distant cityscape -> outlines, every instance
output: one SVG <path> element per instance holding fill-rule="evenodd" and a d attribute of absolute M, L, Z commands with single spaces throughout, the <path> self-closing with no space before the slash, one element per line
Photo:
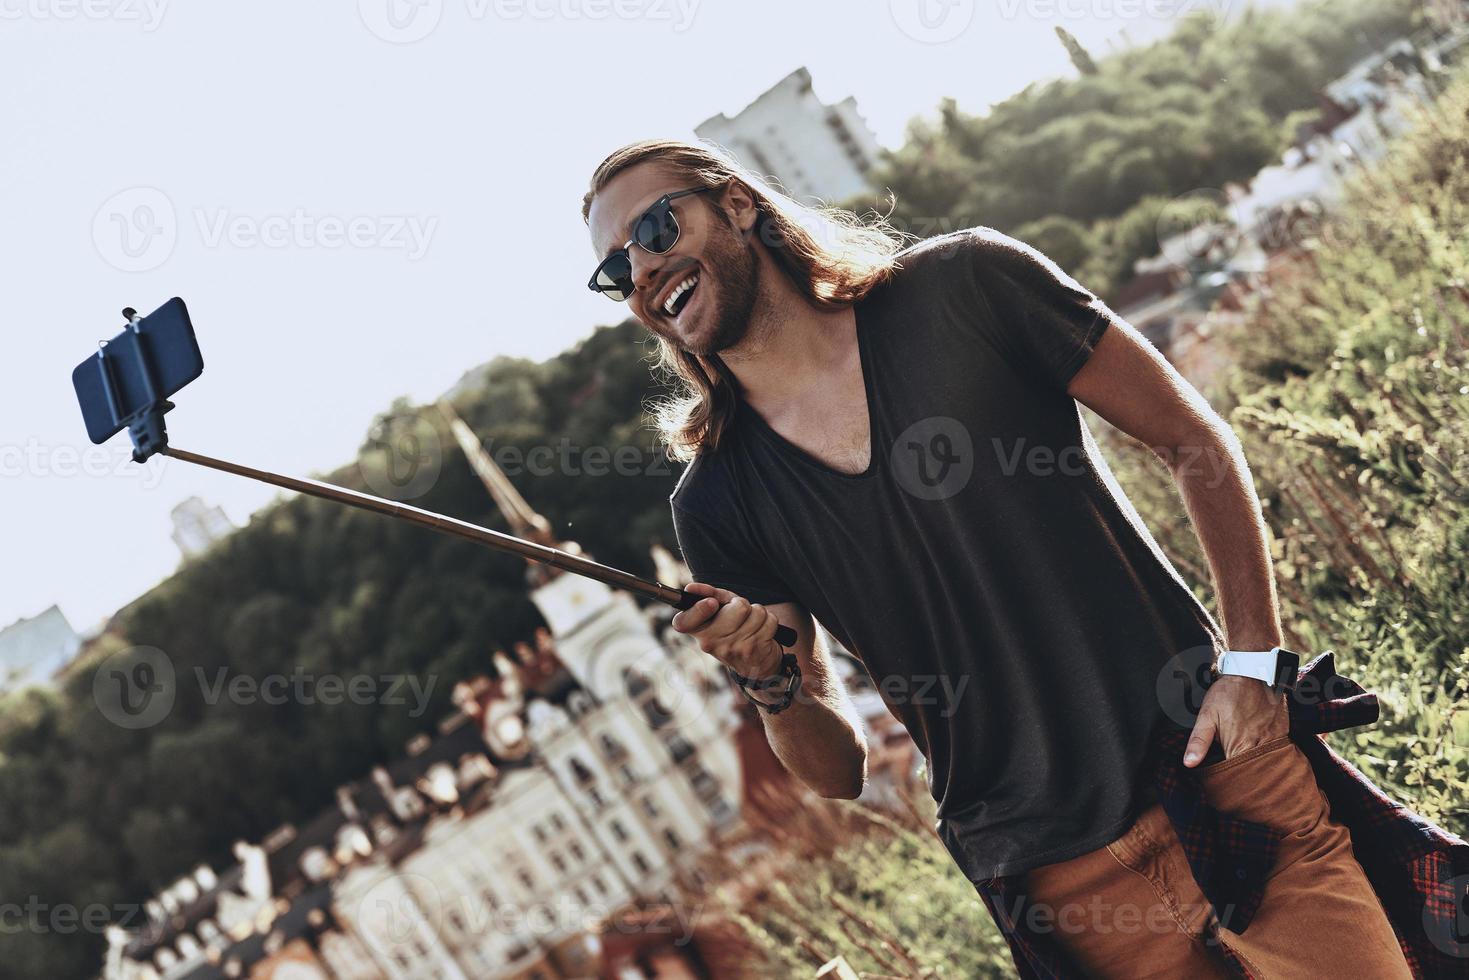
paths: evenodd
<path fill-rule="evenodd" d="M 1289 275 L 1309 238 L 1340 202 L 1347 182 L 1356 171 L 1385 157 L 1391 139 L 1410 128 L 1413 111 L 1433 101 L 1427 73 L 1436 73 L 1461 59 L 1469 32 L 1461 31 L 1420 44 L 1404 38 L 1365 58 L 1319 92 L 1316 117 L 1298 128 L 1294 142 L 1278 163 L 1264 168 L 1246 182 L 1228 184 L 1219 194 L 1203 193 L 1199 203 L 1217 205 L 1229 220 L 1203 223 L 1161 238 L 1159 254 L 1135 263 L 1133 278 L 1121 286 L 1112 302 L 1117 313 L 1142 332 L 1196 387 L 1207 388 L 1225 364 L 1219 345 L 1210 342 L 1223 328 L 1243 322 L 1246 299 L 1272 277 Z"/>

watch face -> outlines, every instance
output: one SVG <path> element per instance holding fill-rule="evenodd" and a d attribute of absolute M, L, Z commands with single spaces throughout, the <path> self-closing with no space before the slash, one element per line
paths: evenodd
<path fill-rule="evenodd" d="M 1296 683 L 1301 658 L 1297 653 L 1281 648 L 1277 648 L 1277 659 L 1274 685 L 1286 689 L 1293 689 Z"/>

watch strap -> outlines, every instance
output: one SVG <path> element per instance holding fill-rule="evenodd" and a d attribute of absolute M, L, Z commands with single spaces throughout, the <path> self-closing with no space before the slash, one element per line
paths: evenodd
<path fill-rule="evenodd" d="M 777 714 L 789 707 L 800 687 L 802 675 L 796 656 L 792 653 L 787 652 L 782 655 L 779 673 L 772 678 L 764 680 L 746 677 L 730 668 L 726 668 L 734 679 L 746 699 L 768 714 Z M 781 694 L 781 700 L 774 702 L 766 702 L 751 696 L 750 688 L 762 693 L 780 686 L 783 678 L 785 682 L 785 689 Z"/>
<path fill-rule="evenodd" d="M 1225 650 L 1220 658 L 1217 669 L 1219 675 L 1244 676 L 1260 680 L 1277 689 L 1294 689 L 1300 662 L 1299 655 L 1276 645 L 1268 651 L 1247 651 Z"/>

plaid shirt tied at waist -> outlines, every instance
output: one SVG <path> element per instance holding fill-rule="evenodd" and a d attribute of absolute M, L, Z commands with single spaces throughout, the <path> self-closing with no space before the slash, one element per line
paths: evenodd
<path fill-rule="evenodd" d="M 1324 733 L 1375 723 L 1380 711 L 1377 696 L 1337 673 L 1329 650 L 1299 669 L 1296 690 L 1288 697 L 1290 736 L 1309 761 L 1333 817 L 1351 832 L 1353 851 L 1386 910 L 1415 978 L 1469 977 L 1469 844 L 1394 801 L 1326 743 Z M 1243 934 L 1260 905 L 1282 834 L 1263 824 L 1237 819 L 1207 803 L 1198 771 L 1181 764 L 1189 730 L 1164 724 L 1145 769 L 1153 773 L 1153 787 L 1182 844 L 1199 887 L 1210 902 L 1220 924 Z M 1083 980 L 1087 975 L 1070 960 L 1051 933 L 1032 928 L 1026 923 L 1023 874 L 976 881 L 977 890 L 1004 935 L 1022 980 Z M 1199 768 L 1224 760 L 1217 738 Z M 1250 973 L 1222 944 L 1218 946 L 1245 979 Z"/>

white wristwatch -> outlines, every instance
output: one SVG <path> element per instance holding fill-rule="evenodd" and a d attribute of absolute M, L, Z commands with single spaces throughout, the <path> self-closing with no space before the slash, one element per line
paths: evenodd
<path fill-rule="evenodd" d="M 1249 677 L 1263 681 L 1273 688 L 1289 690 L 1294 688 L 1300 661 L 1298 654 L 1277 646 L 1267 651 L 1243 651 L 1227 650 L 1219 657 L 1216 674 Z"/>

